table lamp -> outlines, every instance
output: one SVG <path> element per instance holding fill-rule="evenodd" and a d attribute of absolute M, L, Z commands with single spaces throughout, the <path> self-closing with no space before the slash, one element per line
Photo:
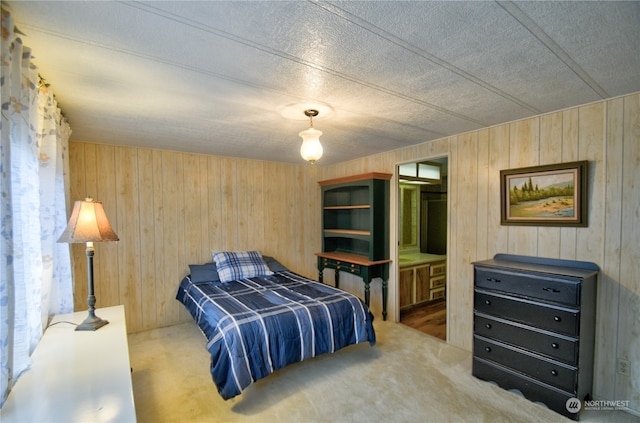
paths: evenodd
<path fill-rule="evenodd" d="M 75 201 L 73 210 L 67 226 L 65 230 L 58 240 L 58 242 L 69 243 L 77 243 L 86 242 L 86 247 L 88 282 L 88 316 L 81 324 L 76 327 L 77 331 L 94 331 L 109 323 L 108 322 L 95 315 L 95 309 L 96 299 L 94 293 L 93 270 L 93 258 L 95 250 L 92 242 L 98 242 L 119 241 L 118 237 L 111 227 L 101 202 L 97 202 L 88 197 L 83 201 Z"/>

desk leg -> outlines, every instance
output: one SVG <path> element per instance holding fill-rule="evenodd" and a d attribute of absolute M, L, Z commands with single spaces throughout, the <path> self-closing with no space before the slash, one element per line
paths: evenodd
<path fill-rule="evenodd" d="M 365 299 L 365 303 L 369 308 L 370 304 L 370 279 L 364 279 L 365 289 L 365 294 L 364 292 Z"/>
<path fill-rule="evenodd" d="M 335 271 L 335 287 L 339 289 L 340 275 L 339 277 L 340 272 L 337 268 Z"/>
<path fill-rule="evenodd" d="M 323 283 L 323 269 L 320 269 L 319 272 L 319 278 L 318 276 L 319 283 Z"/>
<path fill-rule="evenodd" d="M 383 304 L 382 305 L 383 309 L 382 313 L 383 317 L 383 320 L 386 321 L 387 313 L 387 305 L 388 287 L 388 283 L 387 279 L 383 279 L 382 282 L 382 300 Z"/>

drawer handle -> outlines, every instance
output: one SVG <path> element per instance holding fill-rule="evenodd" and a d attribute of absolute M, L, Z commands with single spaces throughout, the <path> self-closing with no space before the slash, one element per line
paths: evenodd
<path fill-rule="evenodd" d="M 541 289 L 545 290 L 544 291 L 548 292 L 557 293 L 561 292 L 560 290 L 555 288 L 550 288 L 546 287 Z"/>
<path fill-rule="evenodd" d="M 561 321 L 561 317 L 559 316 L 554 316 L 554 320 L 555 322 L 559 322 Z"/>
<path fill-rule="evenodd" d="M 492 325 L 490 323 L 486 323 L 485 326 L 487 329 L 491 329 Z"/>
<path fill-rule="evenodd" d="M 556 376 L 558 375 L 558 371 L 554 369 L 555 370 L 551 370 L 551 375 Z"/>
<path fill-rule="evenodd" d="M 486 278 L 487 281 L 492 282 L 500 283 L 501 281 L 500 279 L 492 278 Z"/>
<path fill-rule="evenodd" d="M 491 301 L 489 300 L 485 300 L 485 304 L 487 305 L 491 305 Z"/>
<path fill-rule="evenodd" d="M 551 344 L 552 348 L 557 349 L 559 348 L 559 344 L 554 342 L 554 343 Z"/>
<path fill-rule="evenodd" d="M 491 352 L 491 348 L 487 346 L 486 348 L 485 346 L 485 351 L 487 352 Z"/>

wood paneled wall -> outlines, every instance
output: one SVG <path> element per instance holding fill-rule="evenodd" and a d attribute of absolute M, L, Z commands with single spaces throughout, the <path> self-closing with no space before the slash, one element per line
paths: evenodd
<path fill-rule="evenodd" d="M 317 271 L 312 256 L 320 247 L 318 198 L 320 194 L 314 178 L 315 169 L 304 166 L 146 149 L 71 142 L 70 147 L 71 198 L 77 200 L 89 195 L 104 204 L 107 215 L 120 240 L 116 243 L 97 243 L 94 261 L 95 287 L 98 307 L 125 304 L 129 332 L 175 324 L 190 319 L 179 302 L 175 300 L 178 283 L 188 272 L 188 264 L 210 262 L 212 250 L 259 249 L 263 254 L 274 256 L 291 269 L 309 277 L 316 277 Z M 86 266 L 83 245 L 73 245 L 75 292 L 75 309 L 86 309 Z"/>
<path fill-rule="evenodd" d="M 174 297 L 178 281 L 188 272 L 188 264 L 209 261 L 211 249 L 258 249 L 279 259 L 293 270 L 316 279 L 315 253 L 320 247 L 320 192 L 316 181 L 372 171 L 394 173 L 398 163 L 445 156 L 449 157 L 448 342 L 470 351 L 472 347 L 473 278 L 471 262 L 492 257 L 496 252 L 596 262 L 602 270 L 598 290 L 597 331 L 594 397 L 630 401 L 631 409 L 640 411 L 640 239 L 640 93 L 517 121 L 331 166 L 293 165 L 144 149 L 108 146 L 72 142 L 70 146 L 71 191 L 73 200 L 90 194 L 102 202 L 121 242 L 96 245 L 95 265 L 98 307 L 125 303 L 129 332 L 190 320 Z M 499 170 L 570 161 L 589 160 L 589 227 L 583 228 L 519 227 L 500 225 Z M 86 309 L 85 262 L 83 247 L 74 245 L 74 278 L 77 309 Z M 391 254 L 397 253 L 397 189 L 391 189 Z M 397 317 L 397 266 L 393 264 L 390 278 L 389 317 Z M 362 281 L 345 274 L 340 287 L 361 295 Z M 380 284 L 373 282 L 371 298 L 373 312 L 381 319 Z M 630 375 L 615 372 L 618 357 L 631 361 Z"/>
<path fill-rule="evenodd" d="M 449 156 L 449 230 L 447 303 L 448 311 L 448 342 L 471 351 L 473 323 L 473 261 L 490 258 L 497 253 L 505 253 L 595 262 L 601 269 L 598 291 L 594 397 L 602 399 L 630 400 L 630 409 L 640 414 L 640 283 L 640 93 L 626 96 L 462 134 L 444 139 L 323 168 L 323 178 L 338 177 L 354 173 L 373 171 L 394 173 L 396 163 Z M 500 170 L 578 160 L 589 160 L 588 228 L 575 228 L 500 226 Z M 397 267 L 390 279 L 392 314 L 396 313 Z M 630 375 L 617 374 L 616 363 L 619 357 L 631 362 Z M 397 228 L 397 193 L 392 190 L 391 222 Z M 359 281 L 341 277 L 341 286 L 357 293 Z M 398 241 L 394 233 L 391 248 L 395 250 Z M 374 292 L 372 302 L 381 295 Z M 374 312 L 380 306 L 373 303 Z"/>

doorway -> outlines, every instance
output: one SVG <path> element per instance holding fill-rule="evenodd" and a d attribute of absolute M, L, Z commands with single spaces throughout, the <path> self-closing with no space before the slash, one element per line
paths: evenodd
<path fill-rule="evenodd" d="M 448 217 L 448 156 L 399 164 L 397 170 L 398 247 L 396 261 L 398 265 L 398 305 L 401 323 L 446 341 L 447 309 L 447 261 Z"/>

